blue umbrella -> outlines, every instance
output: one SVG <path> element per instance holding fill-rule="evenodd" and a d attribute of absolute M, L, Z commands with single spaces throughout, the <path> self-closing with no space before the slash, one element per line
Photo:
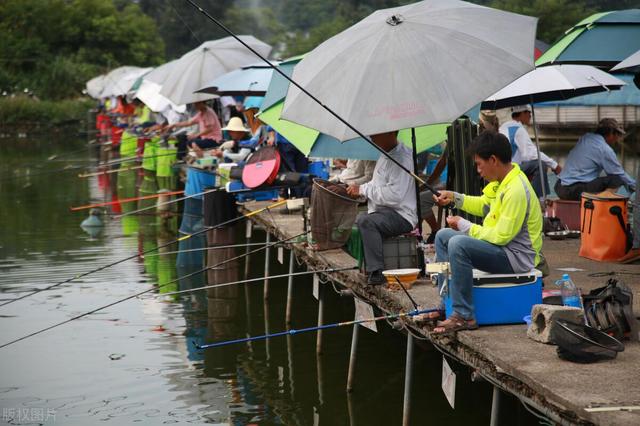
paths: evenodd
<path fill-rule="evenodd" d="M 216 94 L 222 96 L 263 96 L 266 92 L 272 77 L 273 69 L 265 64 L 252 64 L 230 72 L 214 79 L 208 82 L 201 88 L 196 91 L 198 93 L 207 93 Z"/>

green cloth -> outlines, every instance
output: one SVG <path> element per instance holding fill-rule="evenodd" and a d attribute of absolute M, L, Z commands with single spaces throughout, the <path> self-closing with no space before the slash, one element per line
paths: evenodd
<path fill-rule="evenodd" d="M 173 176 L 172 166 L 176 161 L 176 157 L 175 155 L 177 151 L 174 147 L 166 148 L 158 146 L 156 150 L 157 155 L 156 162 L 156 175 L 159 177 L 169 177 Z"/>
<path fill-rule="evenodd" d="M 159 137 L 154 137 L 149 141 L 145 143 L 142 165 L 143 169 L 152 171 L 156 171 L 157 150 L 160 139 Z"/>
<path fill-rule="evenodd" d="M 138 137 L 134 134 L 128 131 L 124 131 L 122 135 L 120 146 L 120 157 L 125 158 L 132 157 L 136 155 L 137 147 L 137 141 Z M 133 159 L 129 161 L 134 161 Z"/>

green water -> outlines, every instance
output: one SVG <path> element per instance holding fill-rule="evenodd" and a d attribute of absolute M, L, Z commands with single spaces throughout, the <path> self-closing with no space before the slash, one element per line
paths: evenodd
<path fill-rule="evenodd" d="M 0 423 L 92 424 L 177 423 L 324 425 L 394 425 L 402 422 L 406 338 L 382 322 L 377 333 L 361 329 L 353 394 L 345 392 L 352 328 L 345 327 L 324 332 L 323 354 L 317 357 L 315 332 L 198 352 L 194 343 L 206 343 L 285 330 L 286 279 L 271 280 L 268 303 L 263 302 L 263 282 L 168 297 L 156 297 L 158 293 L 195 288 L 203 285 L 264 276 L 264 253 L 257 253 L 248 258 L 232 262 L 219 269 L 185 279 L 17 343 L 0 350 Z M 36 140 L 0 138 L 0 299 L 5 302 L 27 290 L 41 288 L 177 238 L 178 218 L 166 222 L 154 216 L 134 216 L 124 221 L 103 217 L 104 226 L 92 235 L 79 228 L 87 213 L 70 213 L 69 207 L 135 194 L 136 176 L 122 175 L 120 180 L 78 179 L 79 170 L 58 171 L 72 162 L 46 161 L 53 154 L 70 159 L 91 159 L 89 150 L 65 157 L 61 156 L 82 148 L 84 141 L 74 136 Z M 0 308 L 0 344 L 200 269 L 204 260 L 200 251 L 185 255 L 167 254 L 137 258 Z M 457 375 L 455 410 L 450 407 L 441 390 L 442 355 L 426 344 L 416 346 L 411 425 L 462 425 L 489 424 L 492 388 L 486 383 L 471 383 L 469 370 L 450 360 Z M 316 325 L 318 304 L 313 294 L 310 276 L 295 278 L 293 315 L 294 329 Z M 339 296 L 326 284 L 325 323 L 351 320 L 354 315 L 353 300 Z M 537 424 L 515 399 L 508 398 L 501 421 L 510 425 Z M 220 243 L 237 245 L 246 242 L 243 225 L 220 234 Z M 216 251 L 209 260 L 217 263 L 245 253 L 244 248 Z M 270 256 L 270 274 L 282 274 L 288 271 L 288 252 L 283 266 L 277 262 L 275 249 Z M 199 248 L 204 239 L 193 238 L 181 243 L 180 248 Z M 255 231 L 250 242 L 265 242 L 265 232 Z M 298 265 L 295 271 L 305 271 L 304 265 Z"/>

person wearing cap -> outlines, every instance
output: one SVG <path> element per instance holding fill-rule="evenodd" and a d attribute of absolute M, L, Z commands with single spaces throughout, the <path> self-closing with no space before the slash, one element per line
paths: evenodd
<path fill-rule="evenodd" d="M 538 150 L 532 141 L 527 130 L 524 126 L 530 124 L 532 114 L 530 105 L 520 105 L 511 108 L 511 114 L 512 120 L 504 123 L 499 127 L 499 132 L 506 136 L 511 144 L 512 156 L 512 162 L 517 163 L 521 169 L 529 179 L 538 197 L 542 197 L 543 193 L 542 188 L 543 184 L 547 194 L 549 194 L 550 190 L 546 173 L 546 168 L 551 168 L 556 175 L 560 173 L 562 169 L 557 162 L 540 151 L 540 158 L 543 164 L 543 171 L 542 182 L 540 178 L 540 168 L 538 162 Z"/>
<path fill-rule="evenodd" d="M 250 141 L 247 137 L 250 133 L 249 129 L 244 127 L 242 120 L 238 117 L 232 117 L 226 127 L 221 129 L 227 132 L 232 139 L 223 143 L 220 147 L 220 149 L 215 151 L 215 155 L 228 161 L 237 163 L 246 159 L 251 152 L 251 148 L 246 144 Z"/>
<path fill-rule="evenodd" d="M 566 200 L 580 200 L 582 192 L 598 193 L 609 189 L 616 190 L 624 184 L 631 192 L 635 192 L 635 182 L 624 170 L 611 146 L 621 140 L 625 133 L 621 125 L 613 118 L 603 118 L 599 123 L 594 133 L 587 133 L 581 137 L 576 145 L 569 153 L 563 170 L 554 188 L 559 198 Z M 605 175 L 601 177 L 603 171 Z"/>

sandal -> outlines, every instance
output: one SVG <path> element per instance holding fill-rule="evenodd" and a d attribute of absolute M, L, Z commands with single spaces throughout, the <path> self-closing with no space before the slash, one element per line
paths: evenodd
<path fill-rule="evenodd" d="M 474 330 L 478 328 L 478 325 L 475 319 L 465 319 L 457 313 L 454 313 L 447 319 L 443 321 L 438 321 L 437 326 L 431 331 L 435 334 L 446 334 L 453 333 L 458 331 L 467 330 Z"/>

